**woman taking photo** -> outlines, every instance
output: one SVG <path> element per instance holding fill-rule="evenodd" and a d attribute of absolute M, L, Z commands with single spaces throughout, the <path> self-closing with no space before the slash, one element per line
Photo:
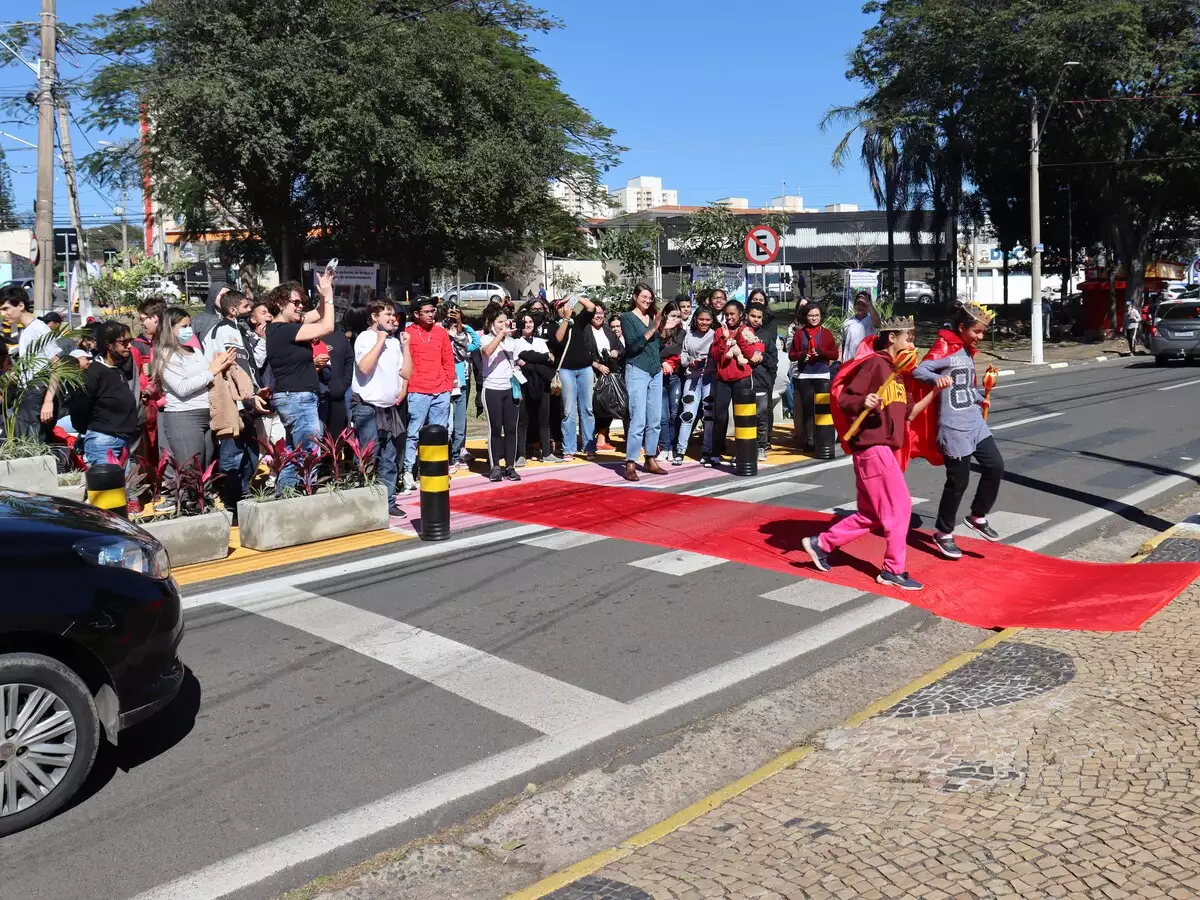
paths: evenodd
<path fill-rule="evenodd" d="M 189 465 L 197 459 L 201 467 L 206 466 L 213 456 L 210 434 L 210 412 L 208 390 L 215 376 L 236 364 L 236 351 L 226 350 L 216 354 L 210 363 L 194 345 L 190 316 L 187 310 L 175 306 L 167 309 L 156 340 L 150 381 L 164 394 L 165 403 L 158 420 L 162 441 L 174 464 L 168 468 L 165 480 L 169 485 L 173 480 L 172 469 Z M 164 507 L 173 506 L 178 499 L 168 494 L 164 499 Z"/>
<path fill-rule="evenodd" d="M 532 314 L 524 313 L 517 316 L 520 336 L 515 341 L 515 353 L 519 370 L 526 380 L 522 387 L 517 432 L 517 468 L 524 465 L 525 457 L 532 455 L 527 438 L 529 426 L 534 423 L 538 430 L 539 449 L 537 458 L 543 461 L 552 454 L 550 422 L 550 386 L 554 373 L 554 358 L 544 338 L 537 336 L 537 323 Z"/>
<path fill-rule="evenodd" d="M 711 418 L 708 412 L 710 394 L 715 370 L 710 354 L 714 336 L 714 319 L 712 311 L 707 307 L 700 307 L 695 313 L 692 324 L 682 343 L 680 361 L 683 384 L 680 405 L 679 429 L 671 465 L 682 465 L 692 433 L 699 421 L 703 421 L 702 461 L 711 458 Z"/>
<path fill-rule="evenodd" d="M 661 416 L 663 376 L 660 354 L 661 345 L 660 330 L 664 317 L 656 308 L 653 290 L 642 282 L 633 287 L 633 309 L 622 315 L 621 320 L 626 349 L 626 384 L 629 401 L 630 427 L 627 435 L 625 479 L 632 482 L 638 482 L 637 465 L 640 454 L 645 453 L 644 471 L 650 474 L 666 474 L 653 455 L 657 452 Z"/>
<path fill-rule="evenodd" d="M 830 393 L 831 364 L 838 359 L 839 353 L 837 343 L 831 331 L 822 325 L 822 309 L 814 305 L 804 310 L 805 323 L 796 328 L 789 351 L 789 358 L 793 364 L 793 380 L 796 400 L 794 420 L 797 445 L 801 453 L 815 449 L 815 395 Z"/>
<path fill-rule="evenodd" d="M 662 411 L 659 438 L 660 448 L 671 458 L 678 432 L 679 410 L 683 377 L 680 362 L 682 347 L 687 328 L 679 301 L 673 301 L 664 306 L 662 317 L 660 357 L 663 381 Z"/>
<path fill-rule="evenodd" d="M 489 428 L 488 450 L 490 469 L 489 480 L 496 483 L 504 479 L 512 481 L 522 480 L 515 468 L 517 456 L 517 430 L 522 377 L 518 379 L 516 363 L 515 325 L 498 304 L 492 304 L 485 310 L 481 340 L 481 366 L 484 406 Z M 502 469 L 501 458 L 506 463 Z"/>

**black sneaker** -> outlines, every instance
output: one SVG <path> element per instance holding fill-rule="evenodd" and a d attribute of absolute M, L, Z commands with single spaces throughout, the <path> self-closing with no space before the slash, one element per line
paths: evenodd
<path fill-rule="evenodd" d="M 713 462 L 710 456 L 701 456 L 700 462 L 702 467 L 709 468 L 713 468 Z"/>
<path fill-rule="evenodd" d="M 389 516 L 392 518 L 407 518 L 407 513 L 396 505 L 394 504 L 389 507 Z"/>
<path fill-rule="evenodd" d="M 489 482 L 500 482 L 503 477 L 503 470 L 497 466 L 492 468 L 489 477 Z"/>
<path fill-rule="evenodd" d="M 956 560 L 961 559 L 963 555 L 962 551 L 957 545 L 952 534 L 940 535 L 942 534 L 934 534 L 933 540 L 940 553 L 947 559 Z"/>
<path fill-rule="evenodd" d="M 520 476 L 512 466 L 504 470 L 503 477 L 504 479 L 509 481 L 518 482 L 522 480 Z"/>
<path fill-rule="evenodd" d="M 817 536 L 805 537 L 802 541 L 802 547 L 808 554 L 813 564 L 819 571 L 826 572 L 831 571 L 831 566 L 828 560 L 828 554 L 821 549 L 819 545 L 819 540 Z"/>
<path fill-rule="evenodd" d="M 907 591 L 918 591 L 923 590 L 924 586 L 923 584 L 910 577 L 908 573 L 902 573 L 898 574 L 887 572 L 880 572 L 876 579 L 878 583 L 888 586 Z"/>
<path fill-rule="evenodd" d="M 989 542 L 999 542 L 1001 539 L 1000 535 L 991 527 L 986 518 L 977 518 L 969 516 L 964 520 L 964 524 Z"/>

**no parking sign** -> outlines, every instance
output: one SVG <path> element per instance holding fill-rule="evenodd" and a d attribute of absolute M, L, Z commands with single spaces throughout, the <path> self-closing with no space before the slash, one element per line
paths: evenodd
<path fill-rule="evenodd" d="M 745 257 L 749 263 L 757 265 L 765 265 L 774 261 L 778 255 L 780 247 L 780 238 L 778 233 L 770 227 L 765 225 L 759 225 L 750 230 L 744 240 L 744 249 Z"/>

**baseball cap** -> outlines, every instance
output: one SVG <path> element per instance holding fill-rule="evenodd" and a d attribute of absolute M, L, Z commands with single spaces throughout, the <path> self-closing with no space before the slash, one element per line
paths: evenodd
<path fill-rule="evenodd" d="M 79 349 L 73 349 L 69 354 L 72 358 L 81 359 L 90 358 L 91 354 L 85 350 Z"/>

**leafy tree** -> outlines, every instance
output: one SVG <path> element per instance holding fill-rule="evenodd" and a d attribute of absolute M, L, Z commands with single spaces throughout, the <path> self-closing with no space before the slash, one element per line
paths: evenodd
<path fill-rule="evenodd" d="M 563 92 L 554 73 L 534 58 L 528 36 L 558 27 L 559 22 L 521 0 L 454 0 L 434 5 L 391 0 L 209 0 L 200 16 L 191 0 L 149 0 L 95 19 L 75 41 L 107 60 L 86 85 L 87 121 L 104 128 L 138 123 L 144 111 L 153 127 L 137 162 L 148 167 L 164 206 L 179 213 L 186 231 L 199 234 L 219 219 L 239 230 L 261 236 L 285 277 L 297 275 L 304 257 L 324 253 L 391 261 L 401 282 L 423 279 L 429 268 L 451 264 L 481 268 L 526 244 L 554 219 L 555 205 L 547 190 L 548 180 L 574 172 L 595 177 L 617 159 L 612 133 Z M 112 161 L 91 160 L 96 171 L 112 167 Z"/>
<path fill-rule="evenodd" d="M 649 276 L 657 259 L 657 246 L 662 233 L 661 225 L 651 220 L 642 220 L 631 226 L 616 225 L 605 230 L 602 234 L 600 244 L 601 259 L 619 262 L 623 277 L 631 283 Z"/>
<path fill-rule="evenodd" d="M 742 244 L 747 230 L 746 221 L 726 205 L 717 203 L 710 204 L 685 216 L 684 232 L 679 239 L 679 247 L 683 258 L 693 265 L 735 264 L 743 261 Z"/>
<path fill-rule="evenodd" d="M 15 197 L 5 152 L 0 148 L 0 229 L 12 229 L 18 227 L 18 218 L 15 207 Z"/>

